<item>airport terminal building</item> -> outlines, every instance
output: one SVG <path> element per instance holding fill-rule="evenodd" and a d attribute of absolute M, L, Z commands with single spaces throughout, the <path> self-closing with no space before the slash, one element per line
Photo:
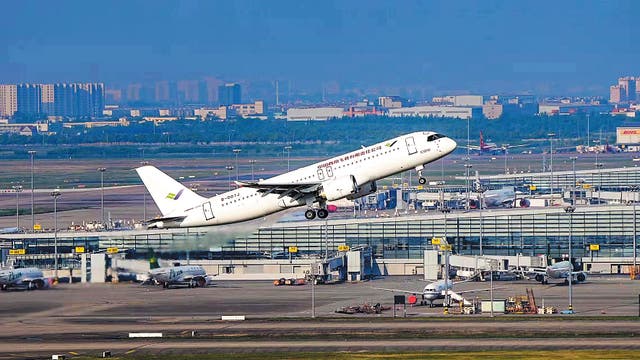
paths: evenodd
<path fill-rule="evenodd" d="M 264 259 L 288 256 L 288 247 L 297 246 L 296 257 L 309 257 L 333 253 L 341 245 L 355 246 L 367 245 L 371 248 L 374 259 L 391 259 L 413 261 L 420 260 L 425 250 L 432 249 L 431 239 L 435 237 L 446 237 L 456 255 L 517 255 L 532 256 L 545 255 L 552 259 L 561 259 L 568 256 L 570 238 L 573 246 L 573 256 L 576 262 L 582 263 L 585 269 L 616 273 L 625 272 L 624 266 L 632 264 L 637 237 L 637 217 L 635 205 L 601 205 L 597 206 L 580 206 L 573 212 L 566 212 L 561 208 L 534 208 L 440 212 L 434 211 L 383 216 L 361 217 L 335 218 L 328 220 L 283 222 L 260 228 L 251 234 L 233 237 L 221 244 L 216 228 L 101 232 L 61 232 L 57 234 L 58 250 L 63 258 L 73 259 L 75 247 L 84 247 L 87 252 L 105 251 L 112 248 L 143 256 L 151 249 L 177 258 L 185 256 L 188 249 L 192 258 L 229 260 L 238 259 Z M 18 260 L 48 262 L 54 249 L 54 233 L 34 234 L 12 234 L 0 235 L 0 244 L 6 253 L 8 249 L 25 249 L 24 255 L 15 255 Z"/>

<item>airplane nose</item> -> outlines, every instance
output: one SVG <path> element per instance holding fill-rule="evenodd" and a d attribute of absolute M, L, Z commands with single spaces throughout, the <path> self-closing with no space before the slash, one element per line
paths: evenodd
<path fill-rule="evenodd" d="M 445 146 L 446 152 L 447 154 L 452 152 L 457 148 L 457 144 L 453 139 L 449 138 L 445 139 L 447 140 Z"/>

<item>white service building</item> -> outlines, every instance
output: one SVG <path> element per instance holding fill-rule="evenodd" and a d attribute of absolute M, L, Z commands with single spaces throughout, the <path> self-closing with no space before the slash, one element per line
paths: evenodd
<path fill-rule="evenodd" d="M 482 116 L 482 107 L 467 107 L 445 106 L 417 106 L 415 107 L 409 107 L 393 109 L 388 109 L 389 116 L 394 117 L 412 116 L 427 117 L 449 117 L 463 119 L 468 119 Z"/>
<path fill-rule="evenodd" d="M 287 110 L 287 121 L 327 120 L 333 118 L 342 118 L 344 115 L 344 109 L 340 107 L 321 107 L 317 108 L 291 108 Z"/>

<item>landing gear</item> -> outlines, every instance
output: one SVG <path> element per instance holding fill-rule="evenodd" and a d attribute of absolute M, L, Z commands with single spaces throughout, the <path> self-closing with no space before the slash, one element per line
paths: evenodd
<path fill-rule="evenodd" d="M 317 216 L 322 219 L 323 219 L 327 218 L 328 214 L 328 210 L 324 209 L 319 209 L 317 212 Z"/>
<path fill-rule="evenodd" d="M 415 168 L 418 174 L 419 178 L 420 179 L 418 181 L 420 185 L 425 185 L 427 181 L 427 179 L 423 176 L 422 171 L 424 168 L 423 164 Z"/>
<path fill-rule="evenodd" d="M 308 220 L 313 220 L 317 215 L 319 219 L 323 219 L 327 218 L 329 213 L 327 209 L 322 208 L 317 210 L 317 211 L 313 209 L 309 209 L 305 211 L 305 218 Z"/>
<path fill-rule="evenodd" d="M 316 213 L 313 209 L 309 209 L 305 211 L 305 218 L 308 220 L 312 220 L 316 217 Z"/>

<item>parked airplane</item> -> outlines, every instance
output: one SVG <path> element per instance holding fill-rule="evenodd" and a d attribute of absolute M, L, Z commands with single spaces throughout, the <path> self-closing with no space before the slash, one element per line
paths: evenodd
<path fill-rule="evenodd" d="M 547 284 L 549 279 L 564 279 L 567 284 L 570 278 L 573 283 L 578 283 L 586 281 L 587 273 L 583 271 L 575 271 L 572 269 L 572 265 L 570 261 L 562 261 L 549 266 L 544 269 L 537 269 L 531 270 L 530 274 L 535 274 L 535 280 L 543 284 Z"/>
<path fill-rule="evenodd" d="M 149 276 L 149 280 L 153 281 L 158 284 L 162 284 L 163 288 L 168 288 L 173 285 L 177 285 L 186 286 L 190 288 L 195 287 L 205 287 L 210 283 L 210 279 L 202 266 L 187 265 L 179 266 L 155 268 L 150 271 Z"/>
<path fill-rule="evenodd" d="M 52 280 L 49 278 L 44 278 L 42 270 L 35 268 L 17 268 L 15 269 L 0 270 L 0 289 L 5 290 L 12 288 L 25 289 L 29 290 L 36 289 L 44 289 L 50 287 Z"/>
<path fill-rule="evenodd" d="M 439 159 L 455 150 L 457 142 L 445 136 L 434 132 L 415 132 L 392 139 L 264 180 L 256 182 L 236 182 L 239 188 L 207 199 L 193 192 L 153 166 L 143 166 L 136 170 L 162 214 L 161 218 L 150 220 L 147 226 L 162 228 L 207 226 L 234 223 L 257 218 L 289 208 L 301 206 L 308 206 L 304 216 L 310 220 L 316 217 L 324 218 L 328 217 L 327 202 L 344 198 L 355 199 L 378 191 L 375 181 L 411 169 L 417 169 L 419 176 L 419 183 L 424 184 L 427 180 L 421 175 L 424 165 Z"/>
<path fill-rule="evenodd" d="M 445 285 L 445 280 L 439 280 L 427 284 L 422 291 L 415 291 L 399 289 L 377 288 L 376 289 L 394 292 L 408 293 L 414 295 L 421 295 L 421 305 L 429 304 L 430 308 L 434 306 L 434 301 L 438 299 L 444 299 L 447 292 L 450 298 L 458 302 L 464 302 L 464 305 L 470 305 L 471 303 L 462 297 L 462 294 L 466 293 L 489 290 L 487 289 L 477 289 L 461 291 L 453 291 L 452 289 L 454 285 L 462 282 L 466 282 L 468 280 L 456 282 L 448 281 Z"/>

